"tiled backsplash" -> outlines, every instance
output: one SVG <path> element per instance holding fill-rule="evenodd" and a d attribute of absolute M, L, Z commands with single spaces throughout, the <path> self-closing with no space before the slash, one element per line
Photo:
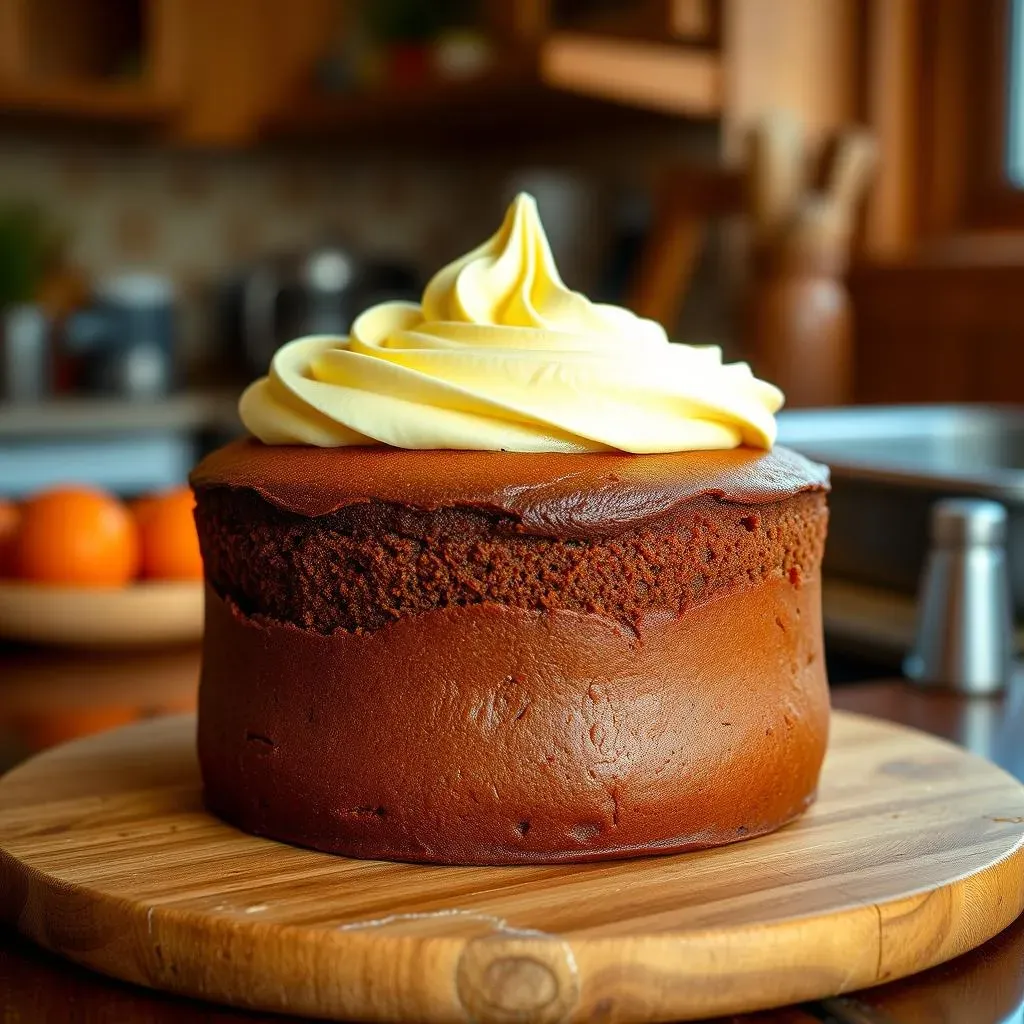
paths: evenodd
<path fill-rule="evenodd" d="M 129 145 L 87 145 L 0 138 L 0 202 L 23 199 L 38 202 L 66 236 L 68 261 L 94 278 L 127 268 L 160 271 L 173 277 L 182 299 L 184 357 L 195 361 L 211 341 L 211 296 L 215 284 L 233 269 L 260 256 L 309 246 L 324 238 L 338 239 L 364 255 L 399 258 L 425 270 L 477 243 L 494 225 L 497 183 L 470 173 L 407 160 L 381 161 L 337 153 L 293 154 L 266 153 L 224 154 L 187 153 Z"/>
<path fill-rule="evenodd" d="M 364 256 L 396 259 L 428 273 L 485 238 L 496 227 L 512 184 L 538 189 L 538 199 L 563 275 L 574 288 L 593 289 L 608 255 L 611 182 L 642 197 L 658 168 L 667 160 L 695 155 L 706 160 L 716 152 L 713 132 L 668 125 L 662 132 L 627 135 L 613 145 L 601 135 L 587 143 L 568 142 L 540 164 L 588 169 L 585 178 L 572 171 L 532 173 L 515 167 L 498 153 L 435 163 L 408 153 L 390 158 L 361 150 L 357 143 L 297 151 L 187 152 L 140 142 L 84 142 L 63 137 L 0 137 L 0 202 L 23 199 L 38 201 L 67 238 L 67 260 L 93 279 L 128 268 L 164 272 L 175 281 L 181 300 L 181 355 L 186 365 L 202 364 L 219 351 L 213 301 L 217 284 L 233 271 L 264 255 L 304 248 L 330 237 Z M 721 322 L 714 256 L 698 276 L 679 337 L 717 341 Z M 576 191 L 563 191 L 566 178 Z"/>

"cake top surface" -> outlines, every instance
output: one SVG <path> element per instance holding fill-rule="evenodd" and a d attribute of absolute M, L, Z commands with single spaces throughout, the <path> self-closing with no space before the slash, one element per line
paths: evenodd
<path fill-rule="evenodd" d="M 512 453 L 469 451 L 407 451 L 385 447 L 355 447 L 336 450 L 307 446 L 270 446 L 245 438 L 212 453 L 191 474 L 196 489 L 220 486 L 253 490 L 278 507 L 305 516 L 323 516 L 342 507 L 372 501 L 399 503 L 415 508 L 468 507 L 515 516 L 527 530 L 565 535 L 581 532 L 622 530 L 664 515 L 683 502 L 707 495 L 729 502 L 753 504 L 781 500 L 801 492 L 828 489 L 828 469 L 780 446 L 769 452 L 748 448 L 719 451 L 657 454 L 640 459 L 621 453 Z"/>
<path fill-rule="evenodd" d="M 499 230 L 479 247 L 440 270 L 427 285 L 420 303 L 388 301 L 366 310 L 354 322 L 349 337 L 315 336 L 290 341 L 274 355 L 267 375 L 248 387 L 240 403 L 241 418 L 250 433 L 265 443 L 327 447 L 383 445 L 407 449 L 498 450 L 518 452 L 607 452 L 656 453 L 772 446 L 777 432 L 774 416 L 784 398 L 777 388 L 756 378 L 745 363 L 724 364 L 719 347 L 672 344 L 661 326 L 620 307 L 593 302 L 563 284 L 532 198 L 523 193 L 512 203 Z"/>

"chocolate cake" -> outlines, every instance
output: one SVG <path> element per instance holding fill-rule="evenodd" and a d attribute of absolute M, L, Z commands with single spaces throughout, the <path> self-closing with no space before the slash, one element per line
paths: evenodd
<path fill-rule="evenodd" d="M 532 198 L 520 195 L 494 237 L 434 275 L 418 303 L 384 302 L 357 316 L 348 337 L 313 336 L 288 342 L 241 398 L 240 414 L 252 437 L 212 454 L 192 475 L 208 592 L 197 740 L 207 804 L 245 831 L 355 857 L 475 864 L 576 861 L 702 848 L 755 836 L 789 822 L 812 801 L 828 735 L 828 699 L 822 653 L 819 570 L 825 534 L 827 471 L 773 445 L 782 393 L 715 348 L 671 344 L 662 326 L 621 308 L 592 302 L 562 283 Z"/>
<path fill-rule="evenodd" d="M 357 857 L 475 864 L 580 861 L 702 848 L 767 833 L 798 816 L 813 798 L 827 739 L 828 707 L 820 618 L 819 569 L 826 528 L 827 471 L 782 448 L 636 455 L 604 452 L 407 451 L 387 446 L 324 448 L 244 440 L 212 454 L 193 474 L 197 523 L 208 582 L 198 742 L 207 803 L 215 812 L 248 832 Z"/>

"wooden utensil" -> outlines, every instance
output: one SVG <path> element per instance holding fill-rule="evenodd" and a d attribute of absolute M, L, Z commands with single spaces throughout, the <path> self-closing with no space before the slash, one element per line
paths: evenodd
<path fill-rule="evenodd" d="M 846 236 L 840 240 L 844 245 L 847 241 L 856 208 L 865 193 L 878 164 L 878 144 L 871 134 L 863 130 L 853 129 L 842 134 L 837 141 L 826 179 L 825 196 L 834 209 L 836 217 L 846 228 Z"/>
<path fill-rule="evenodd" d="M 661 175 L 655 192 L 652 225 L 630 288 L 627 306 L 640 316 L 655 320 L 671 331 L 677 324 L 685 297 L 704 244 L 709 220 L 735 213 L 742 206 L 743 180 L 739 174 L 715 168 L 686 165 L 668 167 Z"/>
<path fill-rule="evenodd" d="M 802 201 L 794 221 L 775 244 L 763 253 L 751 289 L 747 314 L 752 363 L 757 374 L 781 388 L 791 408 L 845 405 L 851 399 L 853 331 L 849 296 L 841 277 L 845 266 L 847 228 L 831 200 L 818 196 Z"/>
<path fill-rule="evenodd" d="M 1024 907 L 1024 786 L 986 761 L 924 734 L 867 718 L 837 713 L 817 804 L 799 821 L 773 835 L 706 852 L 576 866 L 453 868 L 349 860 L 246 836 L 204 812 L 190 717 L 164 719 L 81 740 L 38 756 L 0 780 L 0 915 L 37 942 L 96 970 L 145 985 L 231 1004 L 335 1019 L 508 1022 L 692 1020 L 835 995 L 914 973 L 980 944 L 1011 922 Z"/>
<path fill-rule="evenodd" d="M 775 239 L 792 218 L 805 186 L 805 159 L 802 128 L 797 118 L 788 112 L 776 111 L 766 115 L 753 126 L 748 135 L 746 164 L 747 208 L 752 227 L 754 244 L 761 247 Z"/>
<path fill-rule="evenodd" d="M 791 407 L 843 405 L 852 399 L 853 333 L 850 300 L 842 278 L 847 266 L 856 206 L 867 187 L 877 160 L 877 148 L 870 134 L 855 128 L 838 137 L 823 191 L 810 192 L 797 198 L 787 221 L 769 235 L 761 234 L 761 247 L 755 251 L 755 272 L 747 313 L 747 333 L 755 372 L 781 387 Z"/>

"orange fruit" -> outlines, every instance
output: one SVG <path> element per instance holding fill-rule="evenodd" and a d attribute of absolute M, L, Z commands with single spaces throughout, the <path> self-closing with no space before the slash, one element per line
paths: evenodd
<path fill-rule="evenodd" d="M 136 523 L 140 523 L 148 514 L 151 508 L 158 502 L 159 498 L 155 495 L 145 495 L 131 500 L 127 502 L 127 507 L 135 519 Z"/>
<path fill-rule="evenodd" d="M 203 570 L 193 513 L 194 499 L 190 488 L 184 487 L 143 499 L 136 504 L 136 519 L 140 536 L 143 575 L 149 578 L 182 580 L 203 579 Z"/>
<path fill-rule="evenodd" d="M 15 572 L 14 561 L 14 539 L 21 516 L 19 505 L 0 498 L 0 578 L 11 575 Z"/>
<path fill-rule="evenodd" d="M 135 522 L 123 504 L 113 497 L 99 490 L 82 487 L 63 487 L 38 494 L 24 504 L 21 518 L 13 539 L 14 561 L 17 575 L 27 580 L 55 585 L 113 587 L 128 584 L 137 573 L 139 564 L 139 543 Z"/>

